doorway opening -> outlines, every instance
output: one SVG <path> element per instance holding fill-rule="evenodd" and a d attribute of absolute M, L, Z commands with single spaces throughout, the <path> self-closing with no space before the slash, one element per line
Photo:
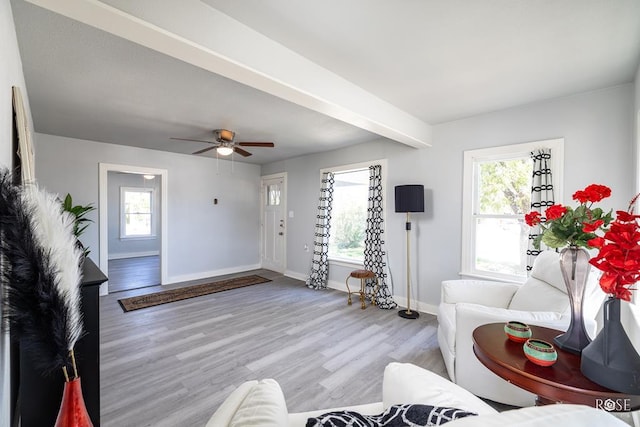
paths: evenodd
<path fill-rule="evenodd" d="M 100 286 L 100 294 L 105 295 L 111 292 L 126 290 L 166 283 L 168 278 L 167 259 L 167 170 L 135 166 L 100 163 L 99 188 L 100 268 L 103 272 L 109 272 L 109 281 Z"/>

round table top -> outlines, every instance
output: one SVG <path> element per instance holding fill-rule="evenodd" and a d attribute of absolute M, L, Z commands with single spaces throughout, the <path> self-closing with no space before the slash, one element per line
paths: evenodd
<path fill-rule="evenodd" d="M 556 348 L 559 357 L 554 365 L 547 367 L 538 366 L 526 358 L 523 351 L 523 343 L 517 343 L 508 339 L 504 331 L 504 323 L 494 323 L 477 327 L 473 333 L 473 350 L 480 362 L 497 375 L 519 387 L 538 395 L 541 400 L 549 402 L 583 404 L 594 407 L 617 405 L 619 411 L 640 410 L 640 397 L 619 393 L 594 383 L 583 375 L 580 369 L 580 356 Z M 531 326 L 532 337 L 553 343 L 553 338 L 563 332 L 539 326 Z"/>

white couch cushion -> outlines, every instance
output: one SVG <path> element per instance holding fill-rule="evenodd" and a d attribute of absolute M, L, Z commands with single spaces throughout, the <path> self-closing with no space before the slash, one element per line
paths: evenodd
<path fill-rule="evenodd" d="M 239 427 L 251 426 L 274 427 L 288 426 L 288 414 L 284 396 L 278 383 L 272 379 L 264 379 L 259 381 L 250 381 L 243 384 L 229 396 L 208 422 L 206 427 L 218 427 L 222 426 Z"/>
<path fill-rule="evenodd" d="M 558 404 L 544 406 L 523 408 L 507 411 L 497 414 L 463 418 L 447 423 L 449 427 L 528 427 L 551 426 L 574 427 L 596 426 L 601 427 L 628 427 L 627 424 L 605 411 L 581 405 Z"/>
<path fill-rule="evenodd" d="M 437 374 L 411 364 L 392 362 L 385 368 L 383 380 L 383 406 L 385 410 L 392 405 L 399 404 L 419 403 L 437 406 L 443 406 L 457 408 L 481 414 L 496 414 L 494 409 L 472 394 Z"/>
<path fill-rule="evenodd" d="M 561 313 L 568 313 L 570 309 L 569 305 L 569 301 L 560 266 L 559 257 L 558 253 L 551 251 L 543 251 L 536 258 L 530 276 L 527 280 L 515 294 L 508 308 L 513 310 L 532 311 L 549 311 Z"/>
<path fill-rule="evenodd" d="M 206 426 L 207 427 L 225 426 L 228 425 L 245 398 L 254 386 L 258 384 L 258 381 L 254 380 L 245 382 L 235 389 L 218 408 L 210 419 Z"/>
<path fill-rule="evenodd" d="M 443 332 L 447 345 L 451 351 L 455 354 L 455 337 L 456 327 L 455 323 L 456 317 L 456 304 L 441 303 L 438 308 L 438 321 L 439 327 Z"/>
<path fill-rule="evenodd" d="M 561 271 L 559 253 L 551 250 L 543 251 L 536 257 L 530 276 L 531 277 L 537 279 L 546 283 L 565 293 L 567 293 Z"/>
<path fill-rule="evenodd" d="M 554 287 L 536 278 L 530 277 L 520 288 L 515 294 L 509 306 L 509 310 L 555 312 L 564 314 L 570 311 L 568 295 Z"/>

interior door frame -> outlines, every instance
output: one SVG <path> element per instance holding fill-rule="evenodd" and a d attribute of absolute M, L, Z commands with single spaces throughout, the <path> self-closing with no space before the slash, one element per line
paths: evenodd
<path fill-rule="evenodd" d="M 167 220 L 168 194 L 167 182 L 168 180 L 168 170 L 162 169 L 138 166 L 104 163 L 99 163 L 99 237 L 100 259 L 100 269 L 104 272 L 108 272 L 108 172 L 119 172 L 139 174 L 151 174 L 160 176 L 160 193 L 161 195 L 160 206 L 160 280 L 162 285 L 168 282 L 168 265 L 167 261 L 168 249 L 168 218 Z M 108 295 L 108 281 L 100 285 L 100 295 Z"/>
<path fill-rule="evenodd" d="M 284 201 L 283 210 L 284 226 L 285 234 L 282 247 L 283 254 L 282 255 L 283 264 L 282 269 L 283 269 L 282 273 L 286 273 L 287 263 L 287 248 L 288 226 L 288 213 L 287 209 L 288 199 L 287 172 L 282 172 L 273 174 L 261 176 L 260 181 L 260 259 L 260 263 L 262 267 L 264 242 L 264 222 L 263 224 L 265 209 L 265 192 L 263 191 L 264 181 L 268 180 L 281 178 L 283 182 Z"/>

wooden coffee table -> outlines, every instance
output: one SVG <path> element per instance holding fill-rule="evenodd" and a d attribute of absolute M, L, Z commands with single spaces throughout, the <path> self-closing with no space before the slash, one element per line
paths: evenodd
<path fill-rule="evenodd" d="M 553 403 L 567 403 L 582 404 L 615 412 L 624 412 L 640 409 L 640 397 L 618 393 L 594 383 L 582 375 L 580 368 L 580 356 L 558 349 L 558 361 L 550 367 L 542 367 L 533 363 L 526 358 L 523 351 L 523 344 L 511 341 L 505 335 L 502 322 L 480 326 L 473 331 L 473 351 L 482 364 L 500 377 L 517 386 L 537 395 L 536 405 L 543 405 Z M 531 326 L 532 337 L 553 343 L 553 338 L 563 332 L 543 327 Z"/>

